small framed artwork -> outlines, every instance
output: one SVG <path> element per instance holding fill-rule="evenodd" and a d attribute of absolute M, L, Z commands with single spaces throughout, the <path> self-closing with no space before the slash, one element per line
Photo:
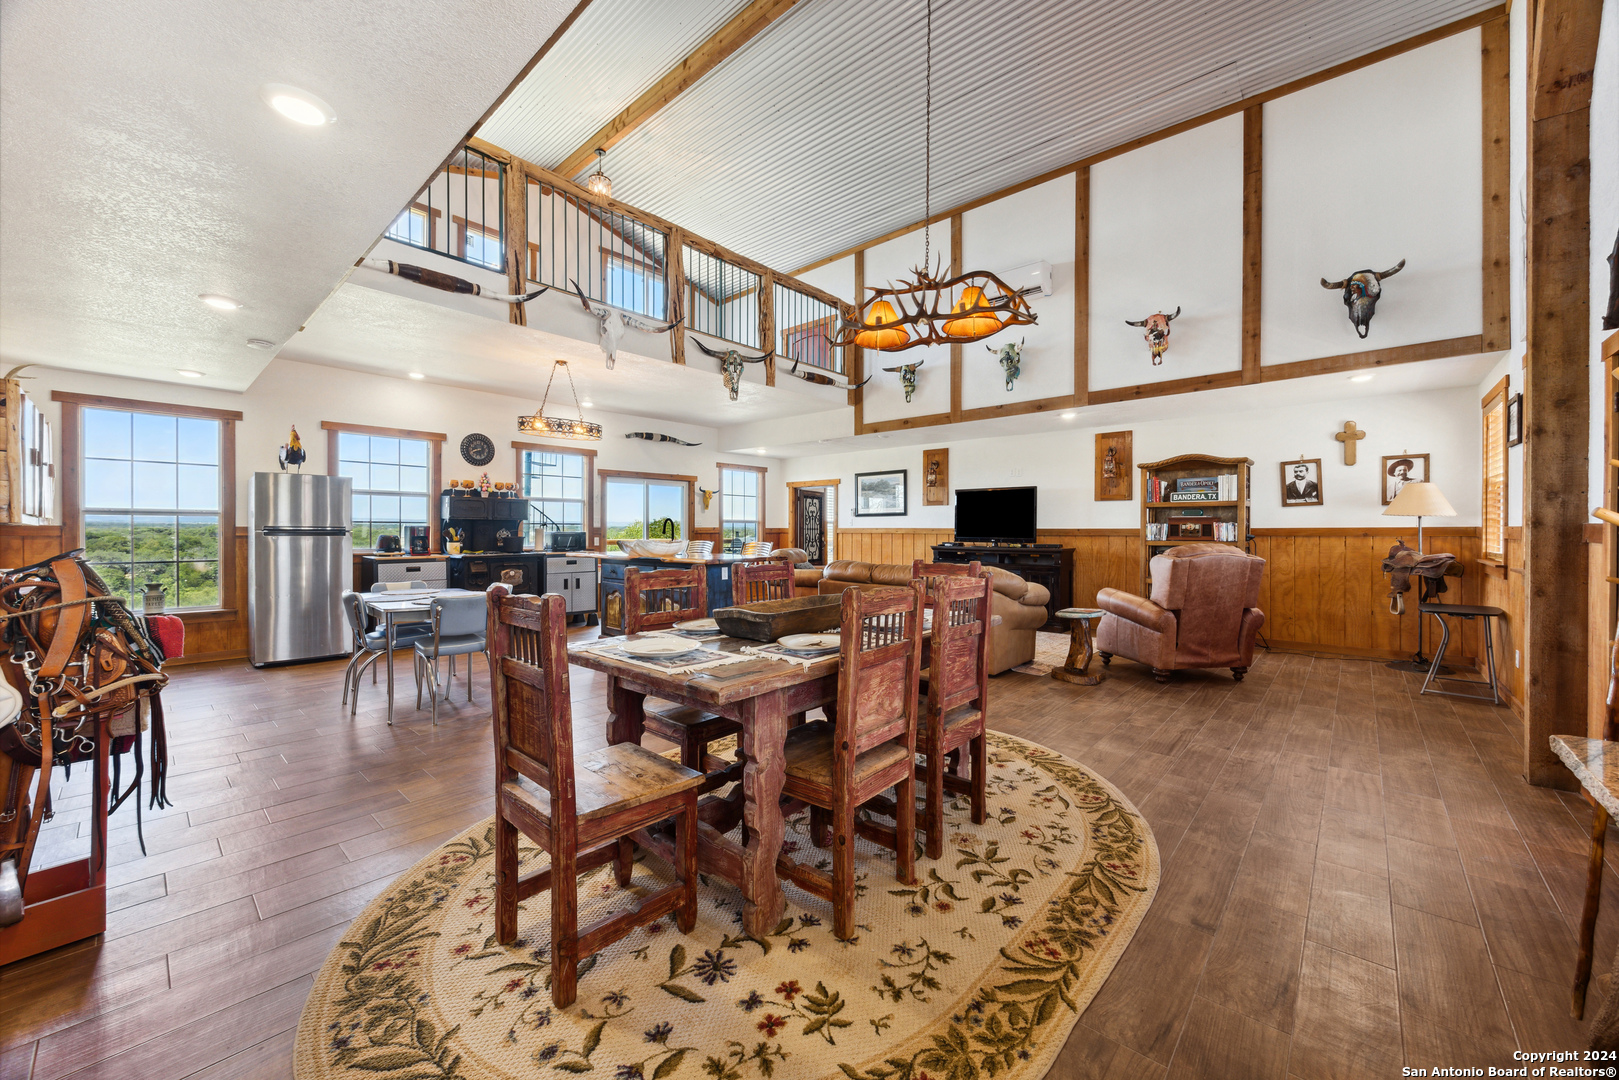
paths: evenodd
<path fill-rule="evenodd" d="M 1324 505 L 1322 486 L 1321 459 L 1302 459 L 1281 463 L 1282 505 L 1288 507 Z"/>
<path fill-rule="evenodd" d="M 1429 454 L 1404 454 L 1382 457 L 1383 488 L 1382 505 L 1389 505 L 1408 483 L 1423 483 L 1429 481 Z"/>
<path fill-rule="evenodd" d="M 923 457 L 924 473 L 924 505 L 931 506 L 939 505 L 947 507 L 950 503 L 949 470 L 949 448 L 939 448 L 924 451 Z"/>
<path fill-rule="evenodd" d="M 908 492 L 907 488 L 908 470 L 900 469 L 887 471 L 855 474 L 855 503 L 852 516 L 861 517 L 888 516 L 905 516 L 908 512 Z"/>
<path fill-rule="evenodd" d="M 1523 393 L 1518 393 L 1509 400 L 1507 408 L 1507 443 L 1508 447 L 1521 445 L 1523 438 Z"/>
<path fill-rule="evenodd" d="M 1095 474 L 1094 501 L 1130 500 L 1132 496 L 1132 449 L 1133 435 L 1131 431 L 1097 433 L 1095 437 Z"/>

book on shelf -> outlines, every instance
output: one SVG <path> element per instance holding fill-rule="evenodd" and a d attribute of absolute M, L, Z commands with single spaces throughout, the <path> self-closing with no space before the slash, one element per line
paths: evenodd
<path fill-rule="evenodd" d="M 1184 477 L 1173 480 L 1150 476 L 1146 485 L 1146 499 L 1152 503 L 1236 502 L 1242 498 L 1238 484 L 1238 473 L 1229 473 L 1208 477 Z"/>
<path fill-rule="evenodd" d="M 1183 477 L 1176 480 L 1174 489 L 1178 492 L 1218 492 L 1221 488 L 1221 476 L 1211 476 L 1209 477 Z"/>
<path fill-rule="evenodd" d="M 1222 501 L 1223 497 L 1218 491 L 1204 491 L 1186 492 L 1176 491 L 1168 493 L 1167 502 L 1178 503 L 1215 502 Z"/>

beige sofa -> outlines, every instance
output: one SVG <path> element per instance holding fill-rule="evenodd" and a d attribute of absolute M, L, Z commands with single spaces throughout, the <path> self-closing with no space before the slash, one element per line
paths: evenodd
<path fill-rule="evenodd" d="M 1000 622 L 990 628 L 989 653 L 989 672 L 996 674 L 1033 659 L 1036 645 L 1035 631 L 1046 622 L 1049 593 L 1044 586 L 1028 582 L 1017 575 L 995 568 L 987 568 L 992 576 L 991 615 L 1000 617 Z M 837 593 L 854 586 L 910 586 L 912 566 L 839 560 L 829 563 L 824 569 L 812 572 L 818 575 L 814 589 L 821 594 Z M 797 586 L 800 593 L 808 592 L 807 582 L 810 571 L 800 570 Z"/>

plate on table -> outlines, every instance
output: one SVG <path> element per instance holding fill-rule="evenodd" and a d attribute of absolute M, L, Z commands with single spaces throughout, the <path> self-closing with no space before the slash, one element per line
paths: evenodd
<path fill-rule="evenodd" d="M 717 623 L 713 618 L 703 618 L 676 623 L 672 629 L 690 634 L 717 634 L 721 632 Z"/>
<path fill-rule="evenodd" d="M 823 633 L 821 634 L 799 634 L 787 635 L 779 639 L 777 644 L 790 651 L 804 653 L 820 653 L 836 651 L 841 646 L 841 634 Z"/>
<path fill-rule="evenodd" d="M 698 648 L 689 642 L 667 637 L 648 637 L 631 640 L 625 640 L 617 647 L 629 655 L 652 658 L 664 658 L 694 651 Z"/>

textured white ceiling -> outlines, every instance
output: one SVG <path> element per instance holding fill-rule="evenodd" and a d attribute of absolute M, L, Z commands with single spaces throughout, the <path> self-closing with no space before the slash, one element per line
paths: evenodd
<path fill-rule="evenodd" d="M 311 3 L 289 0 L 236 3 L 176 0 L 90 4 L 8 0 L 0 10 L 0 354 L 7 363 L 38 362 L 74 369 L 177 381 L 176 368 L 202 370 L 208 386 L 244 390 L 273 354 L 245 346 L 246 338 L 287 342 L 569 13 L 575 0 L 422 0 L 409 4 Z M 335 108 L 337 124 L 301 128 L 271 111 L 258 96 L 264 82 L 286 82 L 318 95 Z M 230 315 L 207 308 L 195 298 L 204 292 L 226 293 L 247 305 Z"/>
<path fill-rule="evenodd" d="M 1487 8 L 1494 0 L 1098 0 L 1029 0 L 991 5 L 971 0 L 934 0 L 933 209 L 947 208 Z M 924 0 L 805 0 L 617 145 L 606 158 L 615 196 L 781 270 L 793 269 L 923 217 Z M 641 70 L 611 75 L 625 86 L 616 109 L 668 70 L 667 54 L 626 52 L 624 41 L 651 0 L 593 0 L 590 21 L 580 20 L 562 40 L 570 58 L 569 76 L 537 69 L 524 93 L 562 114 L 611 115 L 611 107 L 595 99 L 594 70 L 641 63 Z M 1345 103 L 1344 138 L 1399 102 L 1365 101 L 1358 121 Z"/>

